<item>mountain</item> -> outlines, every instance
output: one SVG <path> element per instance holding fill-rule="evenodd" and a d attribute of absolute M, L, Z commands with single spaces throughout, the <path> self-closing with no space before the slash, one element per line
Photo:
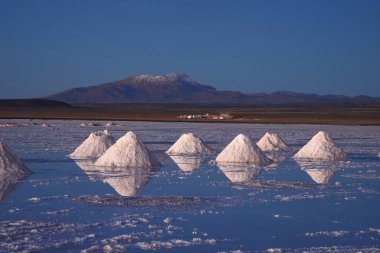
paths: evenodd
<path fill-rule="evenodd" d="M 71 104 L 116 103 L 212 103 L 235 104 L 289 104 L 352 103 L 357 104 L 380 103 L 380 98 L 369 97 L 365 96 L 350 97 L 337 95 L 323 95 L 305 94 L 286 91 L 280 91 L 272 93 L 262 93 L 246 94 L 235 91 L 220 91 L 211 86 L 198 83 L 185 74 L 181 73 L 172 73 L 164 75 L 145 75 L 133 76 L 120 80 L 93 86 L 69 89 L 59 93 L 48 96 L 47 99 L 51 99 Z"/>

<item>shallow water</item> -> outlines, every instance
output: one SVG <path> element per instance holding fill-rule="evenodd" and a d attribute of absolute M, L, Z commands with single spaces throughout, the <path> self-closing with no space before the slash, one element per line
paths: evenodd
<path fill-rule="evenodd" d="M 380 151 L 380 126 L 349 126 L 249 124 L 120 122 L 125 126 L 80 127 L 81 121 L 4 120 L 2 122 L 17 122 L 26 126 L 0 128 L 0 139 L 8 144 L 34 173 L 24 181 L 2 189 L 0 207 L 0 252 L 17 251 L 33 251 L 60 252 L 64 251 L 107 252 L 142 252 L 149 250 L 180 252 L 218 252 L 240 250 L 246 252 L 281 249 L 285 252 L 309 251 L 314 252 L 338 251 L 353 252 L 359 250 L 378 253 L 380 246 L 380 159 L 377 155 Z M 278 162 L 267 168 L 239 167 L 219 167 L 209 162 L 216 156 L 200 159 L 172 158 L 163 153 L 184 132 L 194 132 L 219 153 L 238 133 L 247 134 L 257 141 L 267 131 L 277 132 L 292 149 L 290 154 L 272 156 Z M 117 172 L 96 171 L 87 162 L 76 162 L 67 157 L 91 132 L 107 128 L 117 139 L 130 130 L 138 134 L 144 142 L 160 159 L 162 166 L 155 171 L 148 173 L 139 171 Z M 341 164 L 305 164 L 294 161 L 291 156 L 319 130 L 327 130 L 342 148 L 350 154 L 350 162 Z M 47 123 L 52 127 L 46 128 L 37 124 Z"/>

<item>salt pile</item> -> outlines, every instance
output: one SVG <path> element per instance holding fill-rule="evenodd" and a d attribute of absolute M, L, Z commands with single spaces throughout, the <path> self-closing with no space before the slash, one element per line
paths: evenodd
<path fill-rule="evenodd" d="M 184 133 L 166 152 L 167 154 L 172 155 L 198 155 L 202 154 L 206 155 L 210 155 L 214 153 L 214 152 L 215 151 L 205 144 L 202 140 L 192 133 Z"/>
<path fill-rule="evenodd" d="M 170 157 L 177 165 L 180 169 L 181 171 L 186 172 L 191 172 L 200 167 L 206 160 L 206 158 L 202 156 L 193 156 L 189 157 L 187 156 L 170 156 Z"/>
<path fill-rule="evenodd" d="M 279 135 L 275 133 L 268 132 L 257 142 L 257 146 L 263 151 L 287 151 L 288 149 L 288 147 L 280 137 Z"/>
<path fill-rule="evenodd" d="M 24 164 L 16 155 L 12 153 L 5 143 L 0 142 L 0 176 L 2 176 L 6 174 L 18 175 L 23 174 L 30 174 L 30 171 Z"/>
<path fill-rule="evenodd" d="M 18 182 L 25 179 L 32 173 L 17 156 L 11 152 L 9 148 L 5 144 L 0 141 L 0 202 L 7 197 L 12 191 L 16 189 L 20 182 Z"/>
<path fill-rule="evenodd" d="M 340 148 L 336 146 L 336 145 L 332 139 L 329 134 L 323 131 L 320 131 L 300 150 L 294 156 L 295 159 L 317 160 L 328 161 L 347 161 L 348 157 L 346 153 Z"/>
<path fill-rule="evenodd" d="M 228 179 L 233 183 L 246 183 L 254 181 L 260 176 L 262 169 L 258 167 L 250 166 L 237 166 L 221 165 L 217 165 L 219 168 Z"/>
<path fill-rule="evenodd" d="M 254 142 L 248 137 L 240 133 L 235 139 L 228 144 L 216 158 L 216 162 L 219 164 L 225 164 L 244 163 L 253 164 L 259 166 L 266 166 L 271 162 Z"/>
<path fill-rule="evenodd" d="M 157 160 L 144 145 L 140 140 L 137 135 L 130 131 L 122 137 L 103 154 L 95 163 L 96 166 L 115 167 L 125 167 L 144 168 L 149 169 L 160 164 Z"/>
<path fill-rule="evenodd" d="M 87 139 L 72 153 L 69 155 L 71 158 L 82 159 L 93 158 L 97 158 L 104 154 L 114 143 L 113 137 L 110 134 L 107 130 L 96 132 L 91 133 Z"/>

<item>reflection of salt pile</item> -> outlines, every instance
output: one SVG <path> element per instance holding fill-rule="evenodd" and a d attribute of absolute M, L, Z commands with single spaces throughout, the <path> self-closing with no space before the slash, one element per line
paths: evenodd
<path fill-rule="evenodd" d="M 146 170 L 137 168 L 128 168 L 128 174 L 121 174 L 115 173 L 107 175 L 103 182 L 107 183 L 114 188 L 117 193 L 122 196 L 129 197 L 136 196 L 137 192 L 150 180 L 150 176 Z"/>
<path fill-rule="evenodd" d="M 298 164 L 301 168 L 303 170 L 312 178 L 312 180 L 318 184 L 327 184 L 336 174 L 341 168 L 339 164 L 328 162 L 320 163 L 303 162 L 297 161 Z"/>
<path fill-rule="evenodd" d="M 73 158 L 83 159 L 88 158 L 97 158 L 99 157 L 107 151 L 114 143 L 114 141 L 112 137 L 107 130 L 103 130 L 105 131 L 102 131 L 91 133 L 87 139 L 72 153 L 69 156 Z"/>
<path fill-rule="evenodd" d="M 134 133 L 130 131 L 122 137 L 103 154 L 95 163 L 96 166 L 116 167 L 141 168 L 151 168 L 160 163 L 157 160 L 144 145 L 140 140 Z"/>
<path fill-rule="evenodd" d="M 167 154 L 172 155 L 198 155 L 203 154 L 207 155 L 215 153 L 214 152 L 214 150 L 213 150 L 208 146 L 199 138 L 192 133 L 184 133 L 166 152 Z"/>
<path fill-rule="evenodd" d="M 235 139 L 228 144 L 216 158 L 216 162 L 219 164 L 224 164 L 245 163 L 254 164 L 258 166 L 264 166 L 268 165 L 271 161 L 265 155 L 250 138 L 240 133 Z"/>
<path fill-rule="evenodd" d="M 300 150 L 294 156 L 294 158 L 299 159 L 313 160 L 334 161 L 347 161 L 348 157 L 346 153 L 340 148 L 336 146 L 336 145 L 327 132 L 320 131 Z"/>
<path fill-rule="evenodd" d="M 10 151 L 10 150 L 4 143 L 0 142 L 0 202 L 17 187 L 20 181 L 25 179 L 32 173 L 17 156 Z"/>
<path fill-rule="evenodd" d="M 230 181 L 234 183 L 244 183 L 251 182 L 257 179 L 261 173 L 261 168 L 253 166 L 240 166 L 222 165 L 218 164 L 217 166 Z"/>
<path fill-rule="evenodd" d="M 279 136 L 278 134 L 274 133 L 267 132 L 257 143 L 257 146 L 263 151 L 284 151 L 288 150 L 288 148 L 286 144 L 284 142 Z"/>
<path fill-rule="evenodd" d="M 206 158 L 202 156 L 194 156 L 188 157 L 190 156 L 170 156 L 170 157 L 177 165 L 183 172 L 191 172 L 200 167 L 206 160 Z"/>
<path fill-rule="evenodd" d="M 273 161 L 267 168 L 275 169 L 279 167 L 287 158 L 288 157 L 287 153 L 282 152 L 280 153 L 275 152 L 273 153 L 267 153 L 266 155 L 269 159 Z"/>
<path fill-rule="evenodd" d="M 130 168 L 127 170 L 119 171 L 121 170 L 115 170 L 111 168 L 103 167 L 99 167 L 94 165 L 93 161 L 89 160 L 79 160 L 75 163 L 88 175 L 91 180 L 96 181 L 101 181 L 110 185 L 119 195 L 129 197 L 135 196 L 142 187 L 149 181 L 150 177 L 150 170 L 142 168 Z"/>

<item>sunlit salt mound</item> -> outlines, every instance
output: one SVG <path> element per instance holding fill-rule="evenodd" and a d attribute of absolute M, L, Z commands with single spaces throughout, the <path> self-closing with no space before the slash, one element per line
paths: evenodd
<path fill-rule="evenodd" d="M 218 165 L 219 168 L 227 178 L 233 183 L 246 183 L 254 181 L 258 178 L 262 171 L 262 169 L 258 167 L 252 166 L 239 166 L 223 165 Z"/>
<path fill-rule="evenodd" d="M 184 133 L 166 152 L 167 154 L 172 155 L 199 155 L 203 154 L 205 155 L 209 155 L 215 153 L 213 152 L 215 151 L 205 144 L 202 140 L 192 133 Z"/>
<path fill-rule="evenodd" d="M 25 179 L 32 173 L 17 156 L 11 152 L 11 151 L 4 143 L 0 142 L 0 201 L 6 198 L 12 191 L 16 189 L 20 182 L 20 181 Z"/>
<path fill-rule="evenodd" d="M 275 133 L 268 132 L 257 142 L 257 146 L 263 151 L 287 151 L 288 149 L 288 147 L 280 137 L 279 135 Z"/>
<path fill-rule="evenodd" d="M 332 139 L 329 134 L 323 131 L 320 131 L 300 150 L 294 156 L 295 159 L 315 160 L 326 161 L 347 161 L 348 157 L 346 153 L 340 148 L 336 146 L 336 145 Z"/>
<path fill-rule="evenodd" d="M 180 169 L 181 171 L 186 172 L 191 172 L 200 167 L 206 160 L 207 159 L 203 156 L 170 156 L 170 157 L 177 165 Z"/>
<path fill-rule="evenodd" d="M 99 157 L 107 151 L 114 143 L 113 137 L 111 136 L 107 130 L 96 132 L 91 133 L 87 139 L 72 153 L 69 155 L 71 158 L 82 159 L 93 158 L 97 158 Z"/>
<path fill-rule="evenodd" d="M 267 158 L 265 154 L 260 149 L 250 138 L 240 133 L 235 139 L 228 144 L 216 158 L 216 162 L 219 164 L 229 164 L 242 163 L 253 164 L 259 166 L 265 166 L 270 164 L 271 160 Z"/>
<path fill-rule="evenodd" d="M 95 163 L 96 166 L 117 167 L 140 168 L 151 168 L 159 164 L 158 160 L 156 159 L 144 145 L 138 137 L 137 135 L 130 131 L 122 137 L 101 156 Z"/>

